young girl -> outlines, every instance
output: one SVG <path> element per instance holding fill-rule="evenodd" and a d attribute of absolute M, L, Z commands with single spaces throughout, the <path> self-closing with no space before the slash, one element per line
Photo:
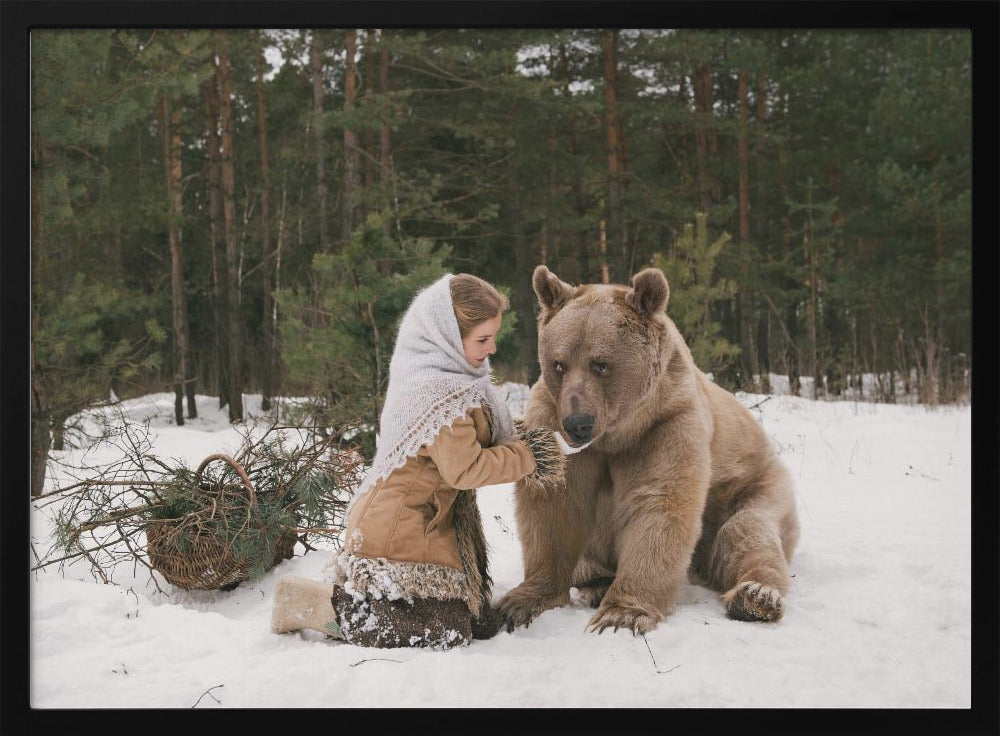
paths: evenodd
<path fill-rule="evenodd" d="M 423 646 L 446 648 L 493 636 L 500 627 L 499 615 L 491 608 L 491 581 L 475 488 L 527 478 L 540 487 L 552 486 L 565 470 L 565 459 L 552 432 L 516 424 L 491 384 L 489 356 L 496 352 L 495 338 L 509 303 L 493 286 L 473 275 L 446 275 L 416 296 L 402 320 L 390 366 L 389 382 L 373 464 L 348 509 L 344 549 L 332 562 L 332 597 L 330 583 L 284 577 L 276 587 L 271 627 L 275 634 L 312 628 L 359 645 L 384 647 Z"/>

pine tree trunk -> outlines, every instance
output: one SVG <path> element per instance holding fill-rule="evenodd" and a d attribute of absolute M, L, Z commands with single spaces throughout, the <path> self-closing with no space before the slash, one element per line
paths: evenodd
<path fill-rule="evenodd" d="M 353 130 L 353 123 L 349 121 L 345 126 L 343 134 L 344 156 L 344 171 L 341 216 L 341 241 L 346 244 L 350 241 L 354 226 L 354 216 L 355 200 L 357 196 L 358 164 L 357 137 Z M 347 29 L 346 34 L 346 54 L 344 88 L 344 112 L 349 118 L 354 109 L 356 97 L 356 82 L 357 72 L 356 68 L 357 34 L 355 29 Z"/>
<path fill-rule="evenodd" d="M 706 63 L 697 69 L 693 78 L 696 125 L 698 182 L 702 211 L 709 212 L 711 205 L 711 190 L 709 166 L 709 132 L 708 128 L 712 114 L 712 63 Z"/>
<path fill-rule="evenodd" d="M 326 209 L 327 193 L 325 167 L 325 144 L 324 137 L 325 125 L 323 119 L 324 87 L 323 76 L 322 49 L 318 30 L 311 30 L 310 50 L 310 64 L 313 98 L 313 122 L 312 129 L 315 145 L 316 185 L 317 213 L 321 253 L 330 252 L 330 244 L 327 228 L 327 213 Z"/>
<path fill-rule="evenodd" d="M 936 319 L 936 330 L 931 330 L 929 313 L 925 325 L 926 339 L 929 345 L 927 352 L 928 356 L 928 372 L 929 388 L 927 402 L 932 406 L 937 406 L 941 397 L 943 370 L 942 354 L 944 345 L 944 294 L 941 269 L 944 257 L 943 223 L 941 213 L 941 194 L 939 185 L 936 181 L 933 186 L 934 249 L 936 293 L 935 315 Z M 927 68 L 932 69 L 934 52 L 931 32 L 925 32 Z M 936 170 L 940 160 L 940 152 L 936 145 L 931 152 L 931 167 Z"/>
<path fill-rule="evenodd" d="M 607 256 L 607 229 L 605 220 L 601 219 L 599 223 L 599 234 L 598 249 L 601 278 L 601 283 L 606 284 L 610 283 L 610 277 Z"/>
<path fill-rule="evenodd" d="M 738 78 L 739 112 L 738 139 L 738 203 L 740 240 L 739 244 L 740 258 L 744 275 L 751 274 L 755 270 L 751 262 L 750 243 L 748 137 L 748 92 L 746 71 L 741 69 Z M 759 390 L 759 371 L 755 338 L 752 325 L 752 280 L 744 277 L 739 284 L 739 340 L 741 348 L 741 385 Z"/>
<path fill-rule="evenodd" d="M 375 187 L 376 177 L 376 164 L 377 158 L 374 128 L 367 127 L 364 133 L 363 149 L 365 154 L 363 158 L 364 182 L 364 189 L 359 212 L 359 217 L 362 222 L 367 218 L 372 206 L 372 193 Z M 365 74 L 361 86 L 360 97 L 366 97 L 365 102 L 369 111 L 373 108 L 366 103 L 374 89 L 374 81 L 376 77 L 376 52 L 374 40 L 374 32 L 369 29 L 366 33 L 366 37 L 363 52 L 365 63 Z"/>
<path fill-rule="evenodd" d="M 240 292 L 235 215 L 235 192 L 233 146 L 229 77 L 229 58 L 226 31 L 215 31 L 220 34 L 219 69 L 220 114 L 221 128 L 221 159 L 226 252 L 225 271 L 228 296 L 227 302 L 228 318 L 226 326 L 229 344 L 229 422 L 243 421 L 241 354 L 241 342 L 239 312 Z"/>
<path fill-rule="evenodd" d="M 379 64 L 379 92 L 381 96 L 382 113 L 383 118 L 379 131 L 379 174 L 378 178 L 382 197 L 381 206 L 384 210 L 388 208 L 389 188 L 393 182 L 393 174 L 390 131 L 388 121 L 390 109 L 390 102 L 388 97 L 389 85 L 389 50 L 386 42 L 387 34 L 386 29 L 381 29 L 379 36 L 380 57 Z M 389 217 L 385 217 L 384 231 L 388 236 L 390 232 Z"/>
<path fill-rule="evenodd" d="M 262 402 L 261 407 L 264 412 L 271 409 L 271 398 L 274 392 L 274 380 L 276 356 L 276 349 L 274 335 L 275 329 L 273 317 L 273 255 L 270 227 L 270 192 L 267 123 L 267 111 L 264 93 L 264 55 L 260 39 L 262 31 L 257 30 L 257 111 L 262 184 L 261 197 L 262 285 Z"/>
<path fill-rule="evenodd" d="M 208 176 L 210 217 L 209 225 L 212 271 L 211 277 L 214 295 L 213 316 L 213 333 L 216 349 L 215 369 L 216 373 L 216 386 L 220 410 L 229 404 L 229 350 L 227 333 L 225 327 L 228 322 L 228 292 L 226 280 L 222 274 L 225 257 L 225 227 L 222 204 L 221 143 L 219 136 L 219 106 L 218 73 L 217 68 L 205 84 L 204 93 L 206 105 L 207 129 L 207 141 L 209 156 Z"/>
<path fill-rule="evenodd" d="M 757 77 L 756 102 L 756 126 L 754 151 L 757 164 L 756 185 L 757 190 L 753 221 L 755 226 L 756 240 L 765 252 L 769 251 L 769 242 L 771 231 L 771 224 L 768 209 L 765 205 L 768 184 L 765 177 L 766 134 L 767 128 L 766 121 L 767 103 L 765 74 L 760 73 Z"/>
<path fill-rule="evenodd" d="M 576 262 L 575 267 L 562 274 L 571 283 L 586 283 L 591 280 L 590 267 L 590 230 L 585 226 L 575 228 L 574 234 Z M 587 210 L 581 181 L 579 177 L 571 177 L 572 206 L 575 214 L 582 220 Z M 559 51 L 560 66 L 562 71 L 562 89 L 565 99 L 571 99 L 570 86 L 571 82 L 567 49 L 565 44 L 560 44 Z M 577 154 L 576 118 L 571 117 L 567 122 L 566 138 L 567 153 L 572 160 Z M 567 257 L 567 266 L 573 262 Z"/>
<path fill-rule="evenodd" d="M 766 118 L 766 92 L 765 75 L 757 74 L 755 156 L 757 163 L 757 198 L 755 208 L 756 214 L 756 239 L 763 259 L 767 263 L 771 261 L 770 229 L 765 197 L 767 189 L 767 184 L 764 173 Z M 771 358 L 771 311 L 762 309 L 760 314 L 757 332 L 757 357 L 762 378 L 762 392 L 771 393 L 770 375 L 772 363 Z"/>
<path fill-rule="evenodd" d="M 632 273 L 633 267 L 634 245 L 630 246 L 634 239 L 629 237 L 629 221 L 627 215 L 627 196 L 629 179 L 628 174 L 628 152 L 624 118 L 620 101 L 622 97 L 621 84 L 622 75 L 618 69 L 617 42 L 615 48 L 615 82 L 616 118 L 618 146 L 619 193 L 621 212 L 621 255 L 623 264 L 622 277 L 623 282 L 627 283 Z"/>
<path fill-rule="evenodd" d="M 287 187 L 284 175 L 282 179 L 281 201 L 275 248 L 274 281 L 274 289 L 277 294 L 281 288 L 281 268 L 283 247 L 286 231 L 285 223 L 287 199 Z M 281 363 L 277 357 L 281 355 L 280 334 L 278 324 L 277 301 L 272 299 L 272 312 L 270 317 L 273 327 L 272 337 L 273 336 L 275 355 L 274 363 L 275 369 L 275 378 L 277 378 Z"/>
<path fill-rule="evenodd" d="M 939 402 L 939 344 L 937 340 L 937 333 L 934 328 L 931 308 L 929 304 L 925 303 L 920 315 L 924 330 L 923 341 L 924 364 L 922 373 L 920 397 L 921 401 L 929 406 L 936 407 Z"/>
<path fill-rule="evenodd" d="M 192 348 L 183 255 L 183 218 L 182 143 L 180 132 L 182 111 L 179 102 L 170 111 L 171 158 L 170 163 L 171 169 L 172 204 L 171 211 L 171 244 L 176 243 L 176 248 L 171 247 L 173 279 L 178 283 L 175 309 L 179 312 L 177 323 L 180 327 L 178 347 L 188 418 L 197 418 L 197 412 L 194 362 L 192 354 Z M 173 254 L 176 250 L 176 265 Z"/>
<path fill-rule="evenodd" d="M 184 426 L 184 368 L 181 361 L 180 336 L 180 326 L 178 318 L 177 296 L 180 291 L 177 287 L 177 237 L 173 220 L 174 211 L 173 178 L 171 168 L 169 114 L 167 110 L 167 97 L 160 95 L 157 117 L 160 136 L 160 158 L 163 163 L 163 172 L 167 195 L 167 239 L 170 256 L 171 316 L 173 328 L 174 394 L 174 423 L 179 427 Z"/>
<path fill-rule="evenodd" d="M 32 340 L 31 351 L 32 374 L 31 379 L 31 421 L 30 492 L 32 496 L 40 496 L 44 490 L 48 455 L 52 444 L 51 433 L 51 414 L 43 381 L 35 357 L 34 343 Z"/>
<path fill-rule="evenodd" d="M 805 236 L 805 247 L 809 277 L 809 295 L 808 326 L 810 342 L 810 373 L 814 381 L 814 399 L 820 399 L 823 393 L 822 375 L 819 368 L 818 353 L 818 342 L 817 311 L 818 307 L 817 288 L 818 273 L 814 229 L 812 199 L 812 179 L 808 180 L 808 219 Z"/>
<path fill-rule="evenodd" d="M 166 97 L 161 95 L 159 102 L 159 117 L 165 185 L 167 200 L 168 241 L 171 263 L 171 282 L 173 341 L 174 349 L 175 419 L 177 426 L 184 426 L 183 404 L 186 392 L 186 382 L 189 377 L 189 332 L 183 262 L 181 222 L 182 215 L 181 142 L 179 131 L 181 112 L 179 104 L 171 106 Z"/>
<path fill-rule="evenodd" d="M 602 33 L 602 42 L 604 61 L 604 80 L 605 122 L 608 151 L 608 167 L 609 171 L 608 188 L 608 225 L 610 245 L 618 263 L 613 277 L 618 281 L 624 282 L 628 276 L 626 272 L 628 267 L 623 231 L 621 187 L 622 177 L 621 166 L 620 131 L 617 92 L 617 59 L 616 54 L 617 30 L 605 29 Z"/>
<path fill-rule="evenodd" d="M 709 125 L 707 132 L 709 179 L 709 189 L 711 201 L 717 203 L 724 201 L 723 180 L 720 174 L 721 166 L 719 156 L 718 135 L 714 125 Z M 704 83 L 709 117 L 714 116 L 714 69 L 710 63 L 705 70 L 706 77 Z"/>
<path fill-rule="evenodd" d="M 48 456 L 51 445 L 51 414 L 41 370 L 36 353 L 36 341 L 38 336 L 39 322 L 37 305 L 42 264 L 42 250 L 44 243 L 42 212 L 43 198 L 42 144 L 33 133 L 31 144 L 31 276 L 31 290 L 34 297 L 31 302 L 30 364 L 31 368 L 30 439 L 30 496 L 38 496 L 43 494 Z"/>
<path fill-rule="evenodd" d="M 543 264 L 558 264 L 560 260 L 560 249 L 561 233 L 556 232 L 555 223 L 555 204 L 559 197 L 558 193 L 559 173 L 557 165 L 558 151 L 558 139 L 555 125 L 550 125 L 548 138 L 549 176 L 546 201 L 545 217 L 543 221 L 540 259 L 539 262 Z"/>
<path fill-rule="evenodd" d="M 794 396 L 800 396 L 801 359 L 798 345 L 800 328 L 797 306 L 794 302 L 785 307 L 784 321 L 786 328 L 784 356 L 785 370 L 788 376 L 790 393 Z M 782 217 L 781 260 L 787 261 L 791 249 L 790 236 L 790 224 L 787 217 Z"/>
<path fill-rule="evenodd" d="M 941 275 L 941 269 L 944 258 L 944 249 L 943 226 L 940 204 L 940 192 L 936 184 L 933 191 L 934 244 L 936 299 L 935 319 L 931 320 L 929 313 L 925 328 L 927 347 L 928 394 L 926 401 L 932 406 L 937 407 L 941 397 L 942 361 L 942 349 L 944 344 L 943 323 L 944 304 L 945 300 Z M 930 325 L 932 321 L 936 321 L 936 330 Z M 935 151 L 934 159 L 938 157 Z"/>
<path fill-rule="evenodd" d="M 536 355 L 537 345 L 537 326 L 533 318 L 535 301 L 529 279 L 516 279 L 512 288 L 512 298 L 523 328 L 522 337 L 518 342 L 517 353 L 517 365 L 524 366 L 526 373 L 523 380 L 531 386 L 537 381 L 540 371 Z M 514 269 L 516 273 L 530 274 L 535 264 L 524 228 L 523 204 L 521 195 L 522 183 L 517 171 L 517 155 L 511 155 L 508 165 L 508 216 L 513 238 Z M 511 110 L 510 120 L 516 119 L 516 110 Z"/>
<path fill-rule="evenodd" d="M 514 268 L 516 273 L 530 274 L 537 260 L 525 231 L 523 191 L 523 179 L 519 170 L 521 162 L 520 151 L 523 144 L 514 137 L 520 108 L 515 100 L 508 108 L 506 124 L 513 140 L 507 160 L 507 190 L 504 197 L 504 218 L 511 230 L 513 242 Z M 537 327 L 534 315 L 535 296 L 531 288 L 530 279 L 516 279 L 512 285 L 511 296 L 514 308 L 522 320 L 522 333 L 517 345 L 516 365 L 523 366 L 524 373 L 520 379 L 531 386 L 536 382 L 540 374 L 537 356 Z M 516 74 L 516 60 L 512 58 L 505 71 L 509 78 Z"/>
<path fill-rule="evenodd" d="M 748 132 L 748 98 L 747 75 L 745 70 L 741 69 L 738 75 L 738 207 L 739 229 L 741 245 L 748 244 L 750 237 L 749 202 Z"/>

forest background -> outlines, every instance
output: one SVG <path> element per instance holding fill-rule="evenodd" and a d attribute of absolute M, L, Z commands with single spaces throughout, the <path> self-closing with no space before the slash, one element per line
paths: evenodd
<path fill-rule="evenodd" d="M 787 376 L 792 394 L 808 382 L 815 398 L 916 399 L 929 405 L 968 400 L 971 389 L 972 131 L 971 33 L 967 30 L 331 29 L 34 29 L 31 33 L 31 324 L 33 493 L 41 492 L 47 453 L 63 447 L 68 420 L 88 405 L 170 389 L 178 426 L 195 414 L 195 393 L 218 396 L 233 423 L 244 419 L 244 392 L 262 393 L 266 410 L 278 396 L 310 396 L 310 419 L 351 436 L 370 454 L 398 319 L 416 291 L 446 271 L 475 273 L 505 289 L 513 302 L 493 365 L 500 379 L 530 384 L 538 377 L 532 269 L 544 262 L 567 282 L 624 282 L 646 265 L 663 267 L 672 286 L 668 312 L 687 338 L 699 366 L 726 388 L 768 393 L 771 374 Z"/>

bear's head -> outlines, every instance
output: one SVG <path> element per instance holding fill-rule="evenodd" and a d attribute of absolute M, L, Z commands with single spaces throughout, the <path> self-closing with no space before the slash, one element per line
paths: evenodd
<path fill-rule="evenodd" d="M 662 271 L 655 268 L 643 269 L 632 278 L 631 286 L 592 284 L 573 286 L 562 281 L 543 264 L 534 270 L 532 282 L 541 308 L 538 324 L 538 355 L 544 384 L 556 405 L 561 432 L 570 446 L 580 447 L 598 439 L 638 407 L 657 383 L 665 360 L 664 350 L 670 322 L 665 313 L 670 288 Z"/>

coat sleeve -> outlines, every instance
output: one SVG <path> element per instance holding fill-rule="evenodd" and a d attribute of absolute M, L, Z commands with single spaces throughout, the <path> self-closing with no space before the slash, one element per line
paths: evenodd
<path fill-rule="evenodd" d="M 526 442 L 519 440 L 492 447 L 484 447 L 477 441 L 474 421 L 470 415 L 465 415 L 441 430 L 434 442 L 427 446 L 428 454 L 436 466 L 443 480 L 452 487 L 460 490 L 473 489 L 481 486 L 513 482 L 535 471 L 536 461 Z"/>

